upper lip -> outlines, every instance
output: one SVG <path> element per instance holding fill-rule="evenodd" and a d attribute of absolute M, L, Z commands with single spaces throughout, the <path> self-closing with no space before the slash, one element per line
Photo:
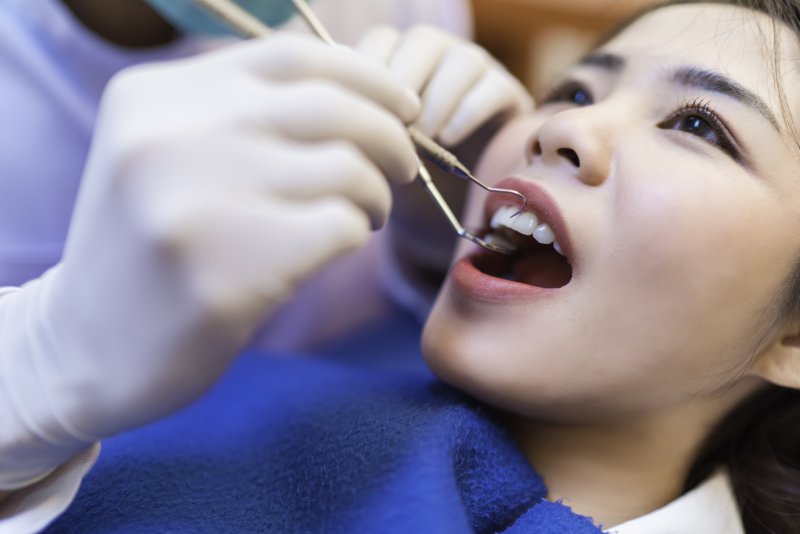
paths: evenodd
<path fill-rule="evenodd" d="M 540 224 L 545 223 L 552 229 L 556 239 L 565 257 L 572 263 L 573 251 L 567 226 L 555 200 L 537 183 L 517 177 L 507 177 L 494 187 L 516 190 L 523 194 L 528 201 L 524 211 L 532 211 L 537 217 Z M 513 200 L 511 195 L 495 193 L 490 195 L 484 207 L 484 221 L 487 228 L 492 217 L 497 210 L 504 206 L 520 204 L 518 200 Z"/>

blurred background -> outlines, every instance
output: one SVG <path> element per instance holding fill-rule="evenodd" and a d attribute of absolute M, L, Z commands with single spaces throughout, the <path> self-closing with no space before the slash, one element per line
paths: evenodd
<path fill-rule="evenodd" d="M 486 48 L 524 82 L 537 98 L 547 91 L 557 75 L 586 52 L 596 43 L 623 22 L 642 9 L 663 2 L 658 0 L 469 0 L 472 4 L 475 36 L 476 41 Z"/>

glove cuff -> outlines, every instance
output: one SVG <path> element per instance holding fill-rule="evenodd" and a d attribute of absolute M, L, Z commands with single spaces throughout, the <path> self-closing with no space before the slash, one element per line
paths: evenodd
<path fill-rule="evenodd" d="M 65 360 L 55 357 L 53 340 L 48 334 L 45 316 L 41 311 L 43 298 L 52 275 L 49 271 L 42 277 L 26 284 L 17 290 L 0 289 L 0 488 L 11 489 L 29 484 L 41 478 L 95 440 L 70 431 L 58 415 L 63 407 L 54 401 L 60 397 L 57 381 L 53 385 L 53 379 L 63 375 L 58 368 L 59 362 Z"/>

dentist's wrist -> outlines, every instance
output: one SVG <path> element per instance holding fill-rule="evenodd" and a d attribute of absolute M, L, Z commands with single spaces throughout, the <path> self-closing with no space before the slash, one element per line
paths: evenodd
<path fill-rule="evenodd" d="M 54 469 L 94 441 L 78 439 L 64 427 L 57 414 L 59 406 L 49 384 L 42 383 L 41 366 L 57 365 L 59 361 L 45 351 L 51 350 L 52 340 L 48 339 L 39 307 L 47 284 L 41 277 L 20 288 L 2 288 L 0 295 L 0 423 L 0 490 L 11 490 L 32 484 L 45 477 Z"/>

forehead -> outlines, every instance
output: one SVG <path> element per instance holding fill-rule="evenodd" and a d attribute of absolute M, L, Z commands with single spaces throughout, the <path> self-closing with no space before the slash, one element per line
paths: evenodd
<path fill-rule="evenodd" d="M 634 22 L 602 47 L 602 51 L 622 56 L 632 70 L 656 67 L 666 69 L 683 66 L 692 66 L 714 71 L 729 77 L 761 97 L 778 116 L 781 108 L 780 96 L 775 83 L 775 44 L 777 39 L 780 52 L 777 62 L 781 87 L 789 102 L 796 101 L 800 64 L 800 51 L 797 38 L 791 29 L 780 23 L 774 24 L 766 14 L 735 6 L 703 3 L 662 7 L 648 13 Z"/>

